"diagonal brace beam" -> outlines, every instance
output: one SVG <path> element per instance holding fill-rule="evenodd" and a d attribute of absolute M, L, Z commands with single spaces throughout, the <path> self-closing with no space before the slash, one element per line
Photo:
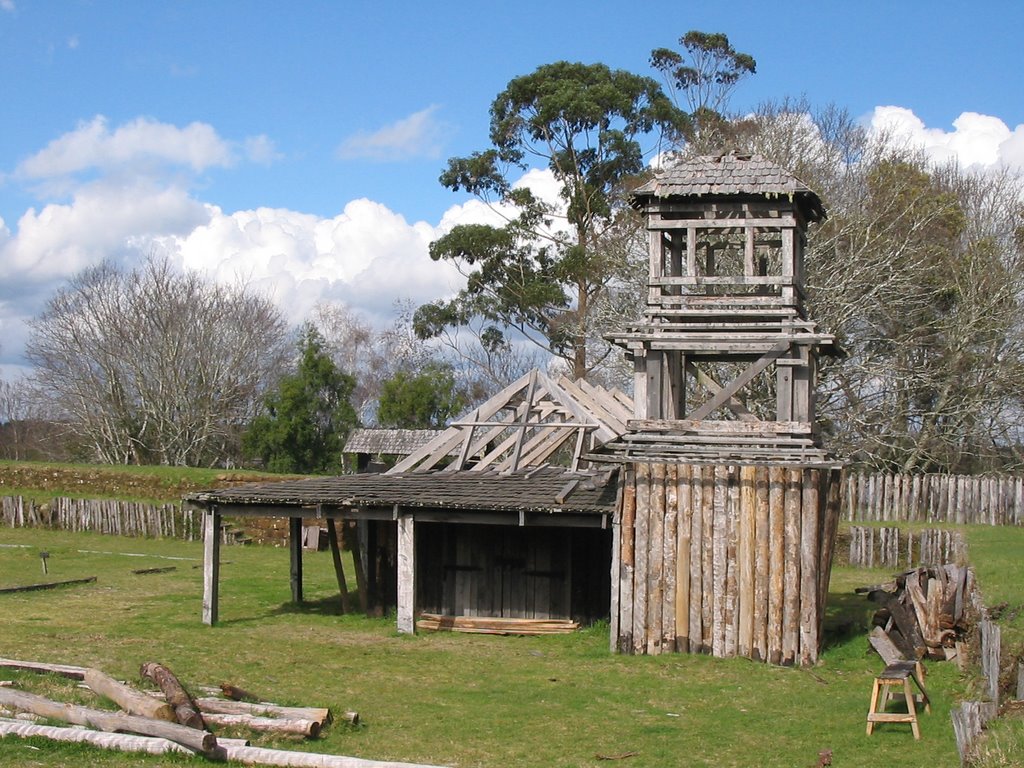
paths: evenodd
<path fill-rule="evenodd" d="M 790 347 L 790 341 L 783 341 L 776 344 L 773 348 L 745 370 L 735 379 L 724 387 L 709 400 L 700 407 L 689 413 L 686 418 L 693 421 L 703 420 L 715 410 L 725 404 L 741 389 L 788 351 Z"/>

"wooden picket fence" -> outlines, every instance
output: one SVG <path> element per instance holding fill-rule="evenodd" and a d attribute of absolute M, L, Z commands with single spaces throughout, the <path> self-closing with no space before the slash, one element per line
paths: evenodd
<path fill-rule="evenodd" d="M 846 518 L 853 522 L 925 522 L 959 524 L 1024 525 L 1024 477 L 992 475 L 977 476 L 925 474 L 874 474 L 849 472 L 844 483 L 842 504 Z"/>
<path fill-rule="evenodd" d="M 39 527 L 70 531 L 84 531 L 127 536 L 161 538 L 175 538 L 191 541 L 202 540 L 202 520 L 199 512 L 172 504 L 155 505 L 127 501 L 57 497 L 44 504 L 19 496 L 2 496 L 0 500 L 0 524 L 9 527 Z"/>
<path fill-rule="evenodd" d="M 963 561 L 966 556 L 965 545 L 962 535 L 957 531 L 946 529 L 905 530 L 897 527 L 849 526 L 850 543 L 849 550 L 849 565 L 856 567 L 902 568 L 909 569 L 921 566 L 938 565 Z"/>

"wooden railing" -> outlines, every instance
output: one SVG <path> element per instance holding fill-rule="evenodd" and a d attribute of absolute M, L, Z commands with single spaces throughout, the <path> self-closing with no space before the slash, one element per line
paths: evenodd
<path fill-rule="evenodd" d="M 995 475 L 978 476 L 929 474 L 925 475 L 848 473 L 843 490 L 842 508 L 844 517 L 851 522 L 923 522 L 957 524 L 1024 525 L 1024 477 Z"/>

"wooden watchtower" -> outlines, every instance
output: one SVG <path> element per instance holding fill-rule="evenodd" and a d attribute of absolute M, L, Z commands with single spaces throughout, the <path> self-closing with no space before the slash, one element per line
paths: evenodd
<path fill-rule="evenodd" d="M 633 469 L 627 478 L 615 547 L 620 590 L 612 595 L 613 642 L 623 652 L 699 651 L 721 656 L 743 655 L 776 663 L 812 663 L 817 656 L 838 513 L 838 465 L 822 448 L 815 429 L 814 394 L 818 355 L 835 353 L 834 337 L 819 331 L 804 309 L 804 257 L 807 226 L 826 218 L 819 196 L 785 170 L 758 156 L 734 154 L 690 159 L 660 173 L 634 192 L 634 205 L 645 213 L 650 239 L 647 307 L 643 321 L 607 337 L 633 358 L 635 418 L 626 433 L 603 449 Z"/>

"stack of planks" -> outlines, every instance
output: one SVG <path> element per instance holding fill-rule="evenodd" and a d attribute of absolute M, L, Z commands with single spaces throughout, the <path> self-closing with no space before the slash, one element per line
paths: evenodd
<path fill-rule="evenodd" d="M 884 658 L 896 654 L 907 660 L 917 660 L 926 656 L 935 659 L 951 659 L 957 654 L 957 646 L 970 630 L 967 612 L 974 576 L 968 567 L 951 564 L 922 567 L 899 574 L 890 583 L 858 588 L 857 593 L 866 594 L 871 601 L 879 605 L 874 617 L 875 628 L 871 636 L 872 644 Z"/>
<path fill-rule="evenodd" d="M 367 760 L 346 756 L 252 747 L 247 740 L 217 737 L 208 729 L 210 725 L 243 727 L 255 731 L 269 731 L 277 735 L 316 737 L 332 717 L 328 708 L 294 708 L 265 703 L 256 704 L 217 698 L 193 698 L 167 667 L 153 663 L 144 664 L 140 674 L 160 686 L 160 692 L 146 692 L 112 679 L 98 669 L 0 658 L 0 669 L 53 674 L 80 681 L 85 687 L 117 704 L 123 711 L 110 711 L 52 700 L 9 685 L 0 686 L 0 736 L 41 737 L 52 740 L 87 744 L 106 749 L 154 754 L 185 753 L 212 760 L 256 765 L 328 768 L 432 768 L 412 764 Z M 77 727 L 52 726 L 34 722 L 41 719 L 58 720 Z M 345 713 L 344 719 L 355 725 L 358 721 L 357 713 Z M 230 686 L 221 686 L 226 694 L 241 690 Z"/>
<path fill-rule="evenodd" d="M 481 634 L 514 635 L 539 635 L 572 633 L 579 629 L 579 624 L 574 621 L 562 619 L 542 619 L 454 616 L 446 616 L 424 613 L 417 622 L 417 629 L 425 631 L 451 631 Z"/>

